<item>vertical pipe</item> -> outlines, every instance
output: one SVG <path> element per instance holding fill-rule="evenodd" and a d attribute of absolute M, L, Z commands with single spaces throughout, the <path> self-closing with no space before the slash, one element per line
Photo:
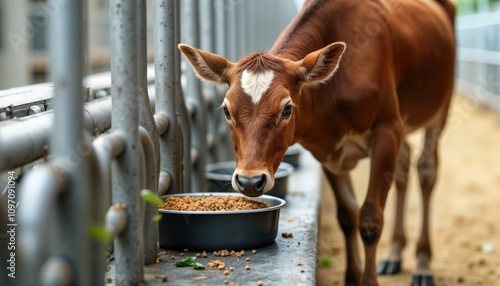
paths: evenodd
<path fill-rule="evenodd" d="M 176 193 L 183 192 L 182 161 L 182 152 L 179 152 L 178 146 L 183 142 L 178 142 L 180 138 L 181 127 L 176 115 L 176 105 L 177 95 L 175 87 L 175 54 L 177 47 L 175 46 L 174 15 L 174 1 L 154 0 L 154 48 L 155 78 L 155 103 L 156 113 L 164 113 L 169 119 L 169 130 L 159 138 L 160 148 L 160 169 L 169 173 L 172 180 L 169 190 L 170 193 Z"/>
<path fill-rule="evenodd" d="M 54 120 L 51 146 L 54 164 L 62 166 L 67 172 L 69 176 L 64 195 L 57 200 L 54 227 L 51 232 L 54 237 L 51 241 L 51 255 L 65 258 L 72 267 L 74 285 L 89 285 L 91 278 L 90 238 L 88 232 L 91 211 L 90 206 L 90 181 L 87 155 L 91 154 L 91 143 L 83 137 L 83 87 L 82 83 L 84 64 L 84 44 L 83 1 L 75 0 L 62 5 L 56 1 L 52 1 L 52 6 L 59 6 L 60 11 L 53 16 L 50 28 L 51 79 L 54 83 L 54 97 L 53 101 L 54 115 Z"/>
<path fill-rule="evenodd" d="M 144 127 L 152 141 L 153 155 L 147 159 L 146 166 L 146 188 L 157 194 L 158 192 L 159 168 L 160 163 L 158 134 L 156 128 L 153 113 L 149 99 L 148 91 L 147 72 L 147 25 L 146 0 L 138 0 L 137 13 L 137 26 L 138 30 L 137 53 L 137 66 L 139 105 L 139 124 Z M 158 250 L 157 242 L 158 236 L 158 223 L 153 221 L 153 217 L 158 213 L 157 206 L 150 204 L 146 204 L 144 218 L 144 256 L 146 264 L 152 264 L 156 262 L 156 257 Z"/>
<path fill-rule="evenodd" d="M 113 105 L 112 112 L 112 129 L 116 132 L 120 132 L 125 139 L 126 143 L 124 153 L 115 160 L 112 170 L 112 199 L 114 204 L 119 203 L 125 204 L 127 216 L 127 227 L 124 232 L 114 239 L 115 266 L 116 275 L 115 280 L 116 285 L 139 285 L 143 279 L 143 264 L 142 233 L 143 216 L 141 212 L 141 203 L 139 195 L 140 183 L 138 164 L 139 164 L 138 117 L 138 103 L 137 88 L 138 84 L 137 69 L 137 3 L 132 0 L 110 0 L 111 67 L 111 77 L 112 81 L 111 92 Z"/>
<path fill-rule="evenodd" d="M 246 25 L 246 9 L 244 9 L 246 4 L 246 1 L 241 1 L 243 2 L 239 2 L 235 9 L 236 21 L 235 19 L 237 42 L 236 41 L 237 47 L 236 52 L 237 56 L 237 60 L 238 59 L 242 57 L 246 54 L 246 39 L 248 36 L 246 29 L 248 25 Z"/>
<path fill-rule="evenodd" d="M 232 61 L 236 61 L 237 57 L 236 44 L 237 40 L 236 29 L 236 18 L 235 7 L 236 3 L 232 0 L 227 0 L 223 3 L 225 3 L 225 10 L 226 18 L 225 16 L 226 24 L 226 29 L 227 36 L 225 44 L 226 44 L 226 53 L 227 51 L 226 57 Z"/>
<path fill-rule="evenodd" d="M 180 154 L 183 154 L 182 164 L 182 168 L 184 175 L 184 191 L 191 192 L 191 176 L 192 172 L 191 167 L 191 156 L 190 152 L 191 146 L 191 123 L 184 99 L 181 83 L 181 62 L 180 51 L 176 50 L 175 55 L 175 80 L 174 84 L 178 100 L 176 100 L 176 106 L 181 127 L 180 136 L 182 140 L 182 144 L 178 144 Z M 175 45 L 176 46 L 181 42 L 181 27 L 180 14 L 181 16 L 180 0 L 174 0 L 174 16 L 175 24 L 174 22 Z"/>
<path fill-rule="evenodd" d="M 220 136 L 218 136 L 218 128 L 222 114 L 216 107 L 222 103 L 222 100 L 218 100 L 216 87 L 212 84 L 202 83 L 202 88 L 203 96 L 207 102 L 208 113 L 207 114 L 208 119 L 207 122 L 207 142 L 211 142 L 208 159 L 210 159 L 210 163 L 219 161 L 218 147 L 220 143 Z M 213 52 L 215 50 L 214 37 L 213 38 L 214 32 L 213 6 L 211 0 L 204 0 L 199 1 L 200 7 L 200 45 L 201 49 Z"/>
<path fill-rule="evenodd" d="M 198 156 L 196 162 L 193 162 L 193 174 L 191 178 L 192 187 L 192 191 L 198 192 L 203 190 L 205 183 L 204 171 L 207 153 L 206 142 L 206 103 L 201 92 L 201 84 L 199 80 L 195 75 L 193 69 L 187 69 L 185 74 L 187 82 L 185 93 L 186 97 L 190 104 L 193 104 L 195 111 L 192 120 L 191 132 L 192 146 L 197 152 Z M 182 41 L 195 47 L 199 47 L 199 12 L 197 0 L 183 0 L 181 8 L 181 20 L 183 20 L 181 25 L 182 31 Z"/>
<path fill-rule="evenodd" d="M 228 55 L 227 47 L 226 43 L 229 39 L 226 30 L 226 26 L 228 23 L 228 17 L 227 8 L 225 0 L 216 0 L 214 3 L 214 22 L 215 34 L 214 32 L 215 40 L 215 50 L 217 54 L 227 57 Z M 227 124 L 224 120 L 220 120 L 218 126 L 219 134 L 223 134 L 221 140 L 222 144 L 219 145 L 219 150 L 220 157 L 218 158 L 222 161 L 230 160 L 234 158 L 234 154 L 233 150 L 232 141 Z M 221 101 L 224 97 L 227 89 L 226 87 L 217 87 L 218 95 Z M 253 3 L 255 1 L 249 1 Z"/>

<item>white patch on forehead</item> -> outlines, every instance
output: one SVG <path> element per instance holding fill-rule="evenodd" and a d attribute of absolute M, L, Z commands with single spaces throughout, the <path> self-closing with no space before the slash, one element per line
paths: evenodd
<path fill-rule="evenodd" d="M 254 73 L 244 70 L 242 74 L 241 80 L 241 84 L 242 88 L 251 98 L 253 103 L 256 104 L 261 100 L 262 95 L 269 87 L 271 83 L 274 76 L 274 71 L 270 70 L 260 73 Z"/>

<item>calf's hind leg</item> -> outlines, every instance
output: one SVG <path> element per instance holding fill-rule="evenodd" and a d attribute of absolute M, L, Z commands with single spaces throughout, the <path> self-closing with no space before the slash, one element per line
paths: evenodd
<path fill-rule="evenodd" d="M 378 264 L 377 269 L 377 274 L 381 275 L 384 274 L 391 275 L 399 273 L 401 269 L 401 253 L 406 244 L 406 238 L 404 232 L 404 210 L 407 187 L 410 162 L 410 147 L 406 141 L 403 141 L 399 154 L 396 172 L 396 177 L 394 178 L 397 194 L 395 221 L 393 233 L 391 249 L 387 257 Z"/>
<path fill-rule="evenodd" d="M 446 113 L 440 115 L 431 125 L 426 128 L 424 146 L 422 153 L 417 166 L 422 197 L 423 208 L 422 211 L 422 227 L 420 237 L 418 241 L 416 254 L 417 258 L 417 266 L 413 278 L 413 286 L 422 286 L 433 285 L 433 277 L 430 268 L 430 262 L 432 253 L 430 244 L 429 231 L 430 197 L 436 181 L 437 176 L 438 158 L 438 144 L 446 119 Z"/>

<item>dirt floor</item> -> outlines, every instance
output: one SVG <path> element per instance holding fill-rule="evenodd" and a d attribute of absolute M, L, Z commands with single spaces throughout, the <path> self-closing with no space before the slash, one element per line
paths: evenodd
<path fill-rule="evenodd" d="M 500 113 L 486 109 L 475 101 L 455 96 L 448 122 L 440 147 L 441 164 L 438 179 L 431 202 L 431 237 L 433 249 L 432 268 L 434 272 L 436 286 L 481 285 L 495 286 L 500 284 Z M 345 266 L 344 240 L 335 215 L 335 203 L 329 186 L 324 182 L 326 186 L 323 191 L 320 232 L 318 246 L 319 258 L 330 257 L 331 267 L 319 268 L 317 275 L 317 285 L 342 285 Z M 383 286 L 399 286 L 410 285 L 413 271 L 416 263 L 415 256 L 416 241 L 420 232 L 421 214 L 421 202 L 416 171 L 414 167 L 422 147 L 422 133 L 413 135 L 410 139 L 412 150 L 412 167 L 407 198 L 405 226 L 408 242 L 403 254 L 402 273 L 394 276 L 379 276 L 379 283 Z M 377 261 L 385 257 L 389 250 L 393 227 L 395 203 L 395 192 L 391 190 L 386 206 L 385 217 L 385 227 L 379 244 Z M 352 176 L 358 202 L 364 199 L 368 175 L 368 160 L 360 162 Z"/>

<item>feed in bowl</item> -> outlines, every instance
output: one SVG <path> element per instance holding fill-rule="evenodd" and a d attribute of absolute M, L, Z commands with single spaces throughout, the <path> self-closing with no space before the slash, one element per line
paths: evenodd
<path fill-rule="evenodd" d="M 205 196 L 190 196 L 189 195 L 182 197 L 176 197 L 170 196 L 165 199 L 165 205 L 159 209 L 185 211 L 229 211 L 248 210 L 266 208 L 270 207 L 270 205 L 263 201 L 250 199 L 245 197 L 223 196 L 215 196 L 211 195 Z"/>

